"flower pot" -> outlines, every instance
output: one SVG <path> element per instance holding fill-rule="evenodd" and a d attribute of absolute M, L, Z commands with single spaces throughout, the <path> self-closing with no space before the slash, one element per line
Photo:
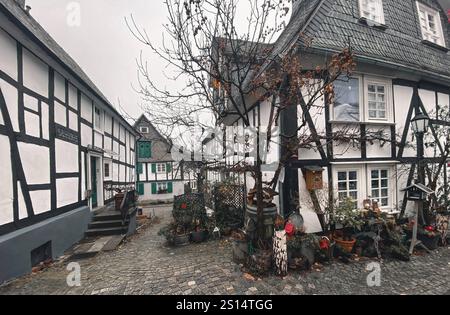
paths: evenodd
<path fill-rule="evenodd" d="M 356 239 L 352 239 L 351 241 L 345 241 L 338 238 L 335 238 L 335 240 L 336 244 L 342 248 L 344 252 L 348 253 L 352 253 L 354 246 L 356 242 Z"/>
<path fill-rule="evenodd" d="M 184 246 L 188 244 L 189 244 L 190 236 L 190 234 L 183 234 L 179 235 L 175 235 L 174 238 L 173 242 L 175 246 Z"/>
<path fill-rule="evenodd" d="M 192 242 L 196 243 L 200 243 L 205 241 L 206 237 L 206 232 L 205 230 L 201 230 L 199 231 L 195 231 L 191 232 L 191 238 Z"/>
<path fill-rule="evenodd" d="M 245 263 L 247 259 L 248 255 L 248 242 L 244 240 L 234 240 L 232 246 L 233 261 L 239 264 L 240 263 Z"/>

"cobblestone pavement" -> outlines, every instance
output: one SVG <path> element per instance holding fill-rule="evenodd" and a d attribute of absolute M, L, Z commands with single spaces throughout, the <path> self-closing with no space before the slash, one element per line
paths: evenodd
<path fill-rule="evenodd" d="M 347 265 L 336 262 L 326 266 L 319 272 L 297 273 L 291 272 L 289 276 L 283 279 L 273 276 L 266 277 L 261 280 L 251 281 L 244 278 L 239 266 L 232 262 L 230 245 L 223 241 L 211 241 L 206 243 L 179 248 L 165 248 L 163 238 L 157 235 L 159 228 L 169 221 L 170 209 L 158 208 L 157 213 L 162 219 L 160 223 L 144 230 L 130 241 L 121 246 L 117 251 L 99 254 L 95 257 L 79 261 L 82 275 L 80 287 L 69 287 L 66 283 L 66 278 L 69 273 L 66 269 L 67 262 L 55 265 L 43 272 L 21 278 L 0 287 L 0 294 L 184 294 L 246 294 L 250 295 L 269 294 L 450 294 L 450 248 L 443 248 L 429 255 L 412 257 L 412 262 L 386 261 L 381 264 L 381 287 L 368 287 L 366 280 L 369 273 L 366 268 L 368 262 L 353 262 Z"/>

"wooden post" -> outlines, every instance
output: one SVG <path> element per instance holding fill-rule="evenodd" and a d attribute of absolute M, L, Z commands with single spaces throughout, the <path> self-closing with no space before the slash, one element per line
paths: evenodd
<path fill-rule="evenodd" d="M 416 208 L 414 218 L 415 222 L 414 223 L 413 229 L 413 233 L 410 246 L 409 254 L 412 255 L 417 242 L 418 221 L 418 217 L 420 205 L 423 202 L 419 201 L 421 202 L 416 202 Z"/>

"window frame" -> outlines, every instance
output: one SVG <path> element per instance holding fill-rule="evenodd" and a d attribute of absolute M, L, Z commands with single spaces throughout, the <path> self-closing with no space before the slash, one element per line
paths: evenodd
<path fill-rule="evenodd" d="M 339 183 L 344 181 L 339 181 L 339 173 L 345 172 L 347 177 L 345 181 L 347 185 L 347 190 L 346 188 L 345 192 L 349 198 L 350 192 L 354 192 L 356 191 L 356 199 L 352 200 L 355 202 L 356 206 L 355 210 L 359 208 L 361 191 L 361 172 L 360 168 L 350 168 L 343 167 L 341 168 L 337 168 L 335 171 L 335 178 L 337 197 L 337 203 L 339 204 L 341 201 L 339 197 L 339 194 L 344 191 L 340 190 L 339 187 Z M 356 179 L 357 186 L 356 190 L 353 189 L 349 189 L 349 181 L 350 183 L 349 174 L 351 172 L 356 172 Z M 351 181 L 355 181 L 356 180 L 351 180 Z"/>
<path fill-rule="evenodd" d="M 376 1 L 377 9 L 377 19 L 375 20 L 372 19 L 365 16 L 364 16 L 363 12 L 366 10 L 364 10 L 363 1 L 365 0 L 359 0 L 359 9 L 360 17 L 365 19 L 376 23 L 381 25 L 385 25 L 385 18 L 384 9 L 383 0 L 373 0 Z"/>
<path fill-rule="evenodd" d="M 165 163 L 155 163 L 157 164 L 156 167 L 156 173 L 159 174 L 163 174 L 167 173 L 167 164 Z M 161 169 L 160 167 L 161 165 Z"/>
<path fill-rule="evenodd" d="M 364 119 L 363 114 L 365 109 L 360 107 L 364 106 L 364 100 L 363 93 L 360 92 L 364 89 L 363 79 L 363 75 L 354 74 L 356 75 L 352 75 L 349 79 L 357 79 L 358 81 L 359 97 L 359 120 L 357 121 L 352 121 L 340 120 L 336 119 L 336 115 L 335 110 L 336 106 L 335 105 L 336 101 L 335 99 L 332 103 L 331 115 L 333 118 L 333 122 L 346 123 L 350 124 L 359 123 Z M 333 85 L 334 87 L 334 82 Z"/>
<path fill-rule="evenodd" d="M 364 92 L 364 108 L 365 122 L 372 122 L 393 123 L 393 103 L 392 80 L 384 79 L 371 76 L 365 76 L 363 80 L 364 80 L 363 86 Z M 385 90 L 385 111 L 386 115 L 385 118 L 370 118 L 369 97 L 369 88 L 368 90 L 369 85 L 384 86 Z"/>
<path fill-rule="evenodd" d="M 111 180 L 112 178 L 112 160 L 104 159 L 103 167 L 104 179 L 107 180 Z M 108 171 L 107 173 L 106 170 L 106 165 L 108 165 Z M 108 176 L 107 175 L 108 172 Z"/>
<path fill-rule="evenodd" d="M 157 184 L 156 182 L 157 188 L 157 194 L 167 194 L 168 192 L 168 183 L 166 182 L 158 182 Z M 162 189 L 160 188 L 161 186 L 162 188 Z"/>
<path fill-rule="evenodd" d="M 396 173 L 395 166 L 391 164 L 374 164 L 372 165 L 368 165 L 367 170 L 367 198 L 372 200 L 377 199 L 379 207 L 382 211 L 390 213 L 395 211 L 395 205 L 397 202 L 397 189 L 398 189 L 396 180 L 395 179 Z M 388 170 L 388 205 L 383 207 L 379 199 L 382 197 L 374 198 L 372 196 L 372 170 Z M 381 188 L 379 188 L 380 192 L 381 194 Z"/>
<path fill-rule="evenodd" d="M 422 36 L 422 40 L 444 47 L 446 47 L 446 43 L 444 31 L 442 23 L 441 15 L 439 11 L 431 7 L 430 7 L 423 3 L 416 1 L 417 13 L 418 21 Z M 430 34 L 428 15 L 432 15 L 437 20 L 435 21 L 436 27 L 436 31 L 438 36 L 438 42 L 434 42 L 426 38 L 428 32 Z M 426 22 L 427 26 L 425 30 L 421 20 L 421 10 L 426 14 Z"/>
<path fill-rule="evenodd" d="M 149 132 L 149 127 L 141 126 L 139 128 L 139 132 L 144 134 L 148 134 Z M 143 130 L 145 127 L 146 131 L 143 131 Z"/>

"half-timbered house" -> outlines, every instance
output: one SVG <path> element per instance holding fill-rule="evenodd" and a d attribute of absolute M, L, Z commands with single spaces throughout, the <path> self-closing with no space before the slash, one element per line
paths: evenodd
<path fill-rule="evenodd" d="M 184 193 L 184 186 L 183 173 L 179 163 L 173 159 L 171 152 L 172 147 L 167 139 L 163 137 L 148 119 L 143 114 L 136 122 L 134 126 L 136 130 L 140 135 L 137 144 L 137 191 L 140 196 L 140 202 L 147 202 L 172 201 L 174 196 L 181 195 Z"/>
<path fill-rule="evenodd" d="M 424 112 L 434 119 L 438 108 L 450 107 L 450 27 L 446 11 L 437 0 L 408 0 L 404 1 L 388 0 L 299 0 L 294 2 L 292 16 L 285 30 L 273 45 L 271 60 L 275 60 L 296 44 L 305 70 L 313 70 L 327 58 L 350 44 L 356 56 L 357 69 L 350 80 L 336 81 L 334 85 L 335 99 L 332 103 L 325 96 L 316 102 L 318 110 L 303 108 L 301 103 L 284 111 L 277 123 L 284 134 L 297 130 L 298 122 L 294 117 L 306 116 L 308 131 L 313 135 L 330 135 L 341 126 L 352 126 L 360 130 L 361 139 L 353 145 L 344 145 L 338 142 L 324 144 L 318 136 L 314 148 L 300 149 L 296 159 L 286 164 L 278 186 L 280 194 L 276 201 L 281 213 L 288 214 L 292 209 L 292 200 L 297 196 L 309 232 L 319 232 L 321 228 L 316 213 L 324 210 L 315 193 L 307 184 L 307 174 L 312 171 L 315 175 L 320 174 L 328 201 L 350 197 L 362 209 L 364 199 L 376 199 L 384 212 L 398 213 L 412 207 L 401 190 L 409 185 L 415 176 L 416 149 L 414 136 L 410 122 L 417 112 Z M 259 101 L 249 108 L 250 126 L 267 127 L 271 111 L 271 96 L 264 101 Z M 221 122 L 236 129 L 226 135 L 227 142 L 232 143 L 236 133 L 246 127 L 244 121 L 231 111 Z M 425 149 L 425 163 L 437 163 L 440 159 L 440 139 L 430 139 L 437 144 Z M 282 147 L 273 144 L 265 162 L 269 163 L 280 159 Z M 367 141 L 365 134 L 378 132 L 388 135 L 386 141 Z M 449 127 L 448 122 L 434 120 L 430 127 L 433 135 L 434 126 L 441 125 Z M 227 165 L 232 165 L 238 157 L 231 153 L 226 158 Z M 268 181 L 273 177 L 274 171 L 264 172 L 263 180 Z M 250 178 L 246 178 L 248 188 L 252 188 L 255 182 Z M 281 143 L 281 139 L 274 136 L 273 143 Z M 307 46 L 304 38 L 313 39 Z M 448 178 L 442 174 L 448 188 Z M 209 140 L 207 146 L 214 146 Z"/>
<path fill-rule="evenodd" d="M 115 188 L 135 187 L 135 149 L 136 133 L 76 63 L 49 35 L 33 18 L 22 0 L 0 0 L 0 6 L 0 177 L 0 282 L 31 271 L 33 266 L 47 259 L 58 257 L 69 247 L 83 237 L 91 218 L 92 210 L 102 207 L 112 200 Z"/>

